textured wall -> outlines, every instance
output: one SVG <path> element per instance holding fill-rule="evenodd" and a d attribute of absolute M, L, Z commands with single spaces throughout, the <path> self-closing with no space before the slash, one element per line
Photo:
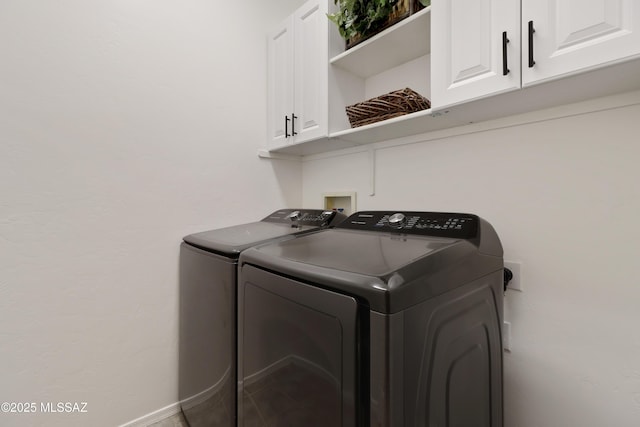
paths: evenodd
<path fill-rule="evenodd" d="M 258 219 L 278 207 L 300 205 L 300 165 L 293 162 L 259 160 L 256 153 L 266 136 L 266 28 L 291 12 L 299 1 L 283 1 L 279 3 L 146 0 L 110 2 L 5 0 L 0 4 L 0 329 L 0 402 L 36 402 L 38 414 L 0 414 L 0 426 L 115 426 L 177 402 L 177 284 L 178 244 L 183 234 Z M 87 402 L 87 414 L 43 414 L 39 403 Z"/>

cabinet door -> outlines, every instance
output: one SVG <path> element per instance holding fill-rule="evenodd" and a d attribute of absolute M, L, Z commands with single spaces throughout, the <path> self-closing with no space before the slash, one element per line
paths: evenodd
<path fill-rule="evenodd" d="M 626 59 L 640 54 L 640 9 L 637 0 L 522 0 L 523 54 L 523 86 L 561 77 Z M 530 22 L 534 32 L 530 34 L 529 29 Z M 530 53 L 534 63 L 529 65 Z"/>
<path fill-rule="evenodd" d="M 293 111 L 293 88 L 294 84 L 293 75 L 294 71 L 293 62 L 293 19 L 290 17 L 268 34 L 268 143 L 270 149 L 281 147 L 289 143 L 291 139 L 286 136 L 291 134 L 290 116 Z"/>
<path fill-rule="evenodd" d="M 520 3 L 512 0 L 432 0 L 431 20 L 432 30 L 431 42 L 432 68 L 432 104 L 435 109 L 510 90 L 520 88 Z"/>
<path fill-rule="evenodd" d="M 295 53 L 294 66 L 294 113 L 296 117 L 294 123 L 296 134 L 294 138 L 296 143 L 302 142 L 327 135 L 328 127 L 328 26 L 330 22 L 327 17 L 327 0 L 314 0 L 306 3 L 294 13 L 294 30 L 295 36 L 294 49 Z"/>

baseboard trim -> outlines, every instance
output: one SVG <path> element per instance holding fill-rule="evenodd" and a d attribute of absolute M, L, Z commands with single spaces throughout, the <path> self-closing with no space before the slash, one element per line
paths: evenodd
<path fill-rule="evenodd" d="M 152 424 L 163 420 L 179 413 L 181 409 L 180 408 L 180 404 L 177 402 L 131 421 L 121 425 L 118 427 L 146 427 Z"/>
<path fill-rule="evenodd" d="M 186 398 L 179 402 L 179 404 L 183 409 L 187 410 L 203 403 L 208 400 L 217 393 L 221 391 L 226 382 L 229 381 L 230 373 L 230 367 L 228 367 L 220 380 L 210 387 L 192 396 Z"/>

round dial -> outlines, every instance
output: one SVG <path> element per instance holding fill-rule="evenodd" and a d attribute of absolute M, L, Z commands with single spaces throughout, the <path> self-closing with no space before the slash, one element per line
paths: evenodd
<path fill-rule="evenodd" d="M 406 218 L 404 214 L 400 213 L 396 213 L 392 215 L 391 215 L 388 220 L 389 225 L 394 228 L 402 228 L 406 222 Z"/>
<path fill-rule="evenodd" d="M 296 221 L 300 219 L 300 212 L 298 211 L 294 211 L 289 214 L 289 219 L 292 221 Z"/>

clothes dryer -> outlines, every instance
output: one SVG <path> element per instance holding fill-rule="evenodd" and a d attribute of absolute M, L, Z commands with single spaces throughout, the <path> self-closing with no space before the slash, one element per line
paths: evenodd
<path fill-rule="evenodd" d="M 271 214 L 260 221 L 192 234 L 184 237 L 180 250 L 179 357 L 179 395 L 182 412 L 191 427 L 210 426 L 223 427 L 236 425 L 236 309 L 237 261 L 242 251 L 256 244 L 272 241 L 286 240 L 298 235 L 317 231 L 343 220 L 345 216 L 334 211 L 295 209 L 282 209 Z"/>
<path fill-rule="evenodd" d="M 490 224 L 476 215 L 456 213 L 370 211 L 356 213 L 334 228 L 290 240 L 260 245 L 244 251 L 239 259 L 238 318 L 238 426 L 265 425 L 277 427 L 294 426 L 397 427 L 410 426 L 503 427 L 502 386 L 503 252 L 498 236 Z"/>

